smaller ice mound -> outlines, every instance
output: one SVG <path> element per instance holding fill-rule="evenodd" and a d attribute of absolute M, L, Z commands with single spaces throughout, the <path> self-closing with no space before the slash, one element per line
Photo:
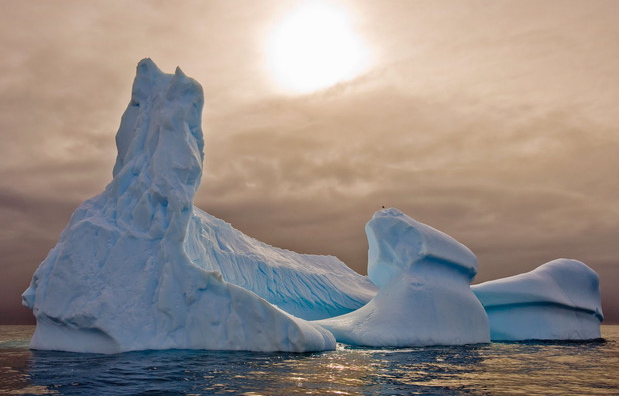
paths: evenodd
<path fill-rule="evenodd" d="M 413 220 L 397 209 L 391 208 L 377 211 L 365 227 L 369 244 L 368 273 L 370 278 L 379 288 L 377 295 L 366 305 L 351 313 L 315 322 L 332 332 L 337 341 L 361 346 L 396 347 L 436 345 L 457 345 L 490 342 L 488 319 L 482 306 L 468 286 L 477 273 L 477 258 L 468 248 L 449 236 L 431 227 Z"/>
<path fill-rule="evenodd" d="M 600 324 L 603 319 L 598 274 L 580 261 L 568 259 L 558 259 L 542 265 L 527 273 L 482 283 L 471 287 L 485 308 L 489 319 L 492 341 L 547 340 L 583 340 L 600 338 Z"/>

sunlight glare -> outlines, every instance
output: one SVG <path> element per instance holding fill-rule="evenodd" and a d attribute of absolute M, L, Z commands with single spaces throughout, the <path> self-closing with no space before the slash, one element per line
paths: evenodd
<path fill-rule="evenodd" d="M 366 50 L 352 28 L 347 14 L 334 6 L 319 2 L 312 2 L 301 5 L 289 14 L 285 18 L 272 32 L 268 45 L 267 52 L 269 67 L 276 81 L 282 88 L 299 93 L 306 93 L 328 87 L 356 76 L 364 69 L 366 60 Z"/>

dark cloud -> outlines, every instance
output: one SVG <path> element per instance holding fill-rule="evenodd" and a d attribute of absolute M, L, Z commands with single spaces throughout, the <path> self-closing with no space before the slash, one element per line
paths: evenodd
<path fill-rule="evenodd" d="M 4 225 L 0 230 L 0 248 L 2 252 L 2 259 L 0 267 L 0 281 L 2 285 L 0 289 L 0 324 L 23 323 L 33 322 L 31 311 L 21 307 L 21 294 L 28 286 L 32 276 L 38 265 L 46 256 L 48 252 L 55 244 L 63 227 L 68 221 L 71 214 L 80 202 L 67 200 L 57 201 L 44 196 L 26 195 L 9 190 L 0 189 L 0 216 Z"/>

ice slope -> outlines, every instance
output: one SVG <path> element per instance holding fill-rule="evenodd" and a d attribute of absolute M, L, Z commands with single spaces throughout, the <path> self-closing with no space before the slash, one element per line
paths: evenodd
<path fill-rule="evenodd" d="M 542 265 L 530 272 L 514 276 L 486 282 L 471 287 L 485 308 L 489 318 L 492 341 L 544 340 L 582 340 L 600 338 L 600 324 L 603 319 L 598 274 L 580 261 L 568 259 L 558 259 Z"/>
<path fill-rule="evenodd" d="M 488 319 L 482 306 L 472 292 L 469 285 L 477 271 L 477 259 L 469 249 L 444 233 L 412 219 L 397 209 L 391 208 L 377 211 L 365 227 L 369 244 L 368 273 L 370 278 L 379 288 L 377 295 L 365 306 L 353 312 L 333 318 L 316 321 L 320 325 L 331 331 L 340 342 L 366 346 L 396 347 L 434 345 L 454 345 L 490 342 Z"/>
<path fill-rule="evenodd" d="M 252 291 L 283 310 L 303 319 L 313 320 L 336 316 L 350 312 L 366 304 L 376 293 L 377 287 L 365 276 L 361 276 L 335 257 L 331 256 L 307 255 L 273 247 L 258 241 L 240 232 L 227 223 L 194 207 L 194 214 L 190 223 L 190 231 L 185 242 L 185 248 L 188 255 L 195 264 L 209 271 L 219 271 L 225 280 Z"/>
<path fill-rule="evenodd" d="M 187 255 L 187 241 L 196 237 L 187 234 L 196 232 L 192 200 L 201 178 L 203 153 L 201 118 L 203 96 L 201 86 L 177 69 L 174 75 L 163 74 L 151 60 L 145 59 L 138 64 L 131 101 L 123 116 L 116 138 L 118 153 L 112 180 L 103 192 L 82 204 L 75 212 L 56 245 L 36 271 L 30 286 L 22 295 L 24 304 L 32 309 L 38 323 L 31 342 L 31 348 L 85 352 L 112 353 L 135 350 L 175 348 L 299 352 L 335 349 L 335 341 L 332 335 L 318 326 L 287 314 L 250 291 L 225 281 L 218 272 L 206 270 L 193 262 L 207 259 Z"/>

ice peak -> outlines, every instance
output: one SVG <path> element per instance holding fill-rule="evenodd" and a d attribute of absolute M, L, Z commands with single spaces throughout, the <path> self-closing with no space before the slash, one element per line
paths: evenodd
<path fill-rule="evenodd" d="M 380 210 L 376 211 L 372 218 L 385 217 L 401 217 L 406 216 L 403 212 L 396 208 L 392 207 L 388 208 L 384 208 Z"/>
<path fill-rule="evenodd" d="M 200 84 L 188 77 L 178 68 L 175 74 L 164 74 L 151 59 L 144 59 L 138 64 L 132 90 L 131 100 L 124 113 L 116 137 L 118 153 L 113 172 L 114 178 L 106 190 L 109 200 L 107 206 L 118 224 L 133 230 L 137 229 L 145 231 L 154 238 L 160 238 L 167 229 L 185 229 L 189 220 L 195 192 L 201 180 L 204 142 L 201 126 L 201 114 L 203 103 L 203 93 Z M 154 218 L 151 210 L 155 209 Z"/>
<path fill-rule="evenodd" d="M 177 66 L 175 70 L 175 76 L 183 77 L 187 77 L 184 73 L 181 68 Z"/>
<path fill-rule="evenodd" d="M 112 174 L 116 176 L 131 159 L 143 154 L 152 156 L 161 143 L 159 137 L 164 134 L 168 135 L 173 134 L 174 138 L 172 143 L 176 145 L 186 143 L 195 146 L 191 156 L 197 155 L 201 167 L 203 159 L 203 139 L 201 127 L 201 115 L 203 103 L 203 93 L 200 84 L 188 77 L 178 67 L 175 74 L 167 74 L 162 72 L 151 59 L 147 58 L 138 63 L 132 89 L 132 93 L 130 102 L 122 117 L 120 126 L 116 138 L 118 153 L 117 160 Z M 186 141 L 185 136 L 186 132 L 190 133 L 186 137 L 196 142 Z"/>
<path fill-rule="evenodd" d="M 137 75 L 154 75 L 152 74 L 160 75 L 164 74 L 153 61 L 149 58 L 145 58 L 138 62 L 137 69 Z"/>

